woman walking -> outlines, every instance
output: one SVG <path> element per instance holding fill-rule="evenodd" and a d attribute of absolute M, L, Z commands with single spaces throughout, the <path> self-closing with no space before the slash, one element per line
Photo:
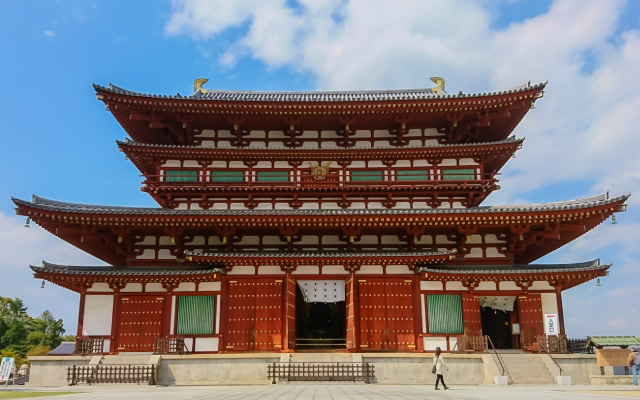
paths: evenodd
<path fill-rule="evenodd" d="M 445 391 L 450 388 L 446 385 L 443 378 L 443 371 L 446 367 L 443 360 L 441 356 L 441 347 L 436 347 L 434 358 L 434 365 L 436 376 L 437 374 L 435 385 L 435 390 L 439 390 L 438 385 L 441 381 Z"/>

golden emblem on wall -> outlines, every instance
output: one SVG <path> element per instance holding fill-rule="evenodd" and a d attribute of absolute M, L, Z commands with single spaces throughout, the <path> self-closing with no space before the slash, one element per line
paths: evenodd
<path fill-rule="evenodd" d="M 319 164 L 316 165 L 312 164 L 310 166 L 310 171 L 311 175 L 314 179 L 315 180 L 320 181 L 325 180 L 328 174 L 331 167 L 332 161 L 327 162 L 321 165 Z"/>

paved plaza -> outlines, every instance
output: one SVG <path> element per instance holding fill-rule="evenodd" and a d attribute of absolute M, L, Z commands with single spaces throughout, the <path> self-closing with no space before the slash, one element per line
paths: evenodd
<path fill-rule="evenodd" d="M 76 399 L 109 400 L 118 399 L 154 400 L 201 399 L 246 400 L 326 400 L 330 399 L 349 400 L 398 400 L 443 399 L 504 400 L 550 400 L 607 399 L 640 398 L 640 388 L 632 386 L 564 386 L 548 385 L 544 386 L 514 385 L 509 386 L 475 385 L 454 386 L 449 390 L 435 390 L 430 386 L 406 385 L 373 385 L 357 384 L 353 385 L 335 384 L 280 384 L 265 386 L 201 386 L 177 387 L 147 386 L 90 386 L 45 388 L 21 387 L 0 388 L 0 398 L 3 391 L 73 391 L 78 393 L 56 396 L 52 398 L 57 400 Z"/>

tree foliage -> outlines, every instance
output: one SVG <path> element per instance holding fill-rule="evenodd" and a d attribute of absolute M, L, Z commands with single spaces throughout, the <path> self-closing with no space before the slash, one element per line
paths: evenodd
<path fill-rule="evenodd" d="M 27 314 L 27 308 L 19 298 L 14 299 L 7 297 L 0 297 L 0 350 L 3 357 L 11 357 L 16 358 L 16 364 L 20 365 L 28 355 L 40 355 L 45 354 L 55 348 L 62 342 L 65 331 L 63 327 L 63 320 L 55 318 L 51 312 L 47 310 L 35 318 Z"/>

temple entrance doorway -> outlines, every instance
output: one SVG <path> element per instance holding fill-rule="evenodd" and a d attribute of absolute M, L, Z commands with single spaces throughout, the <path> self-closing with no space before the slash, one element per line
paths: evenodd
<path fill-rule="evenodd" d="M 340 349 L 346 349 L 346 313 L 345 290 L 345 280 L 298 280 L 296 286 L 296 337 L 295 346 L 296 350 L 311 350 L 316 351 Z"/>
<path fill-rule="evenodd" d="M 517 311 L 514 311 L 515 296 L 480 296 L 482 335 L 488 335 L 496 349 L 511 349 L 518 348 L 518 341 L 513 339 L 517 330 Z"/>

